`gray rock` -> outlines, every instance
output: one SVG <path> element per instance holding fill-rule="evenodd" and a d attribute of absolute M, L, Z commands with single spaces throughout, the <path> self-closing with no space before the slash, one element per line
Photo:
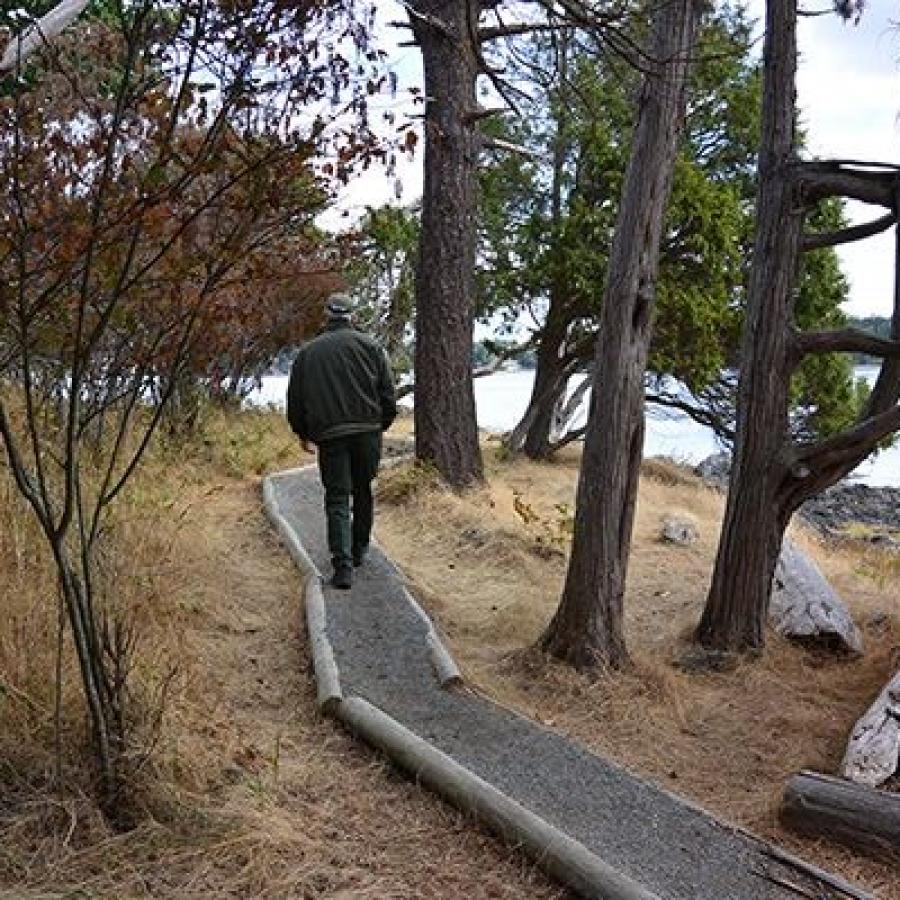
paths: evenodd
<path fill-rule="evenodd" d="M 700 537 L 699 529 L 695 522 L 685 518 L 672 516 L 667 516 L 662 519 L 660 537 L 662 541 L 682 546 L 689 546 L 698 542 Z"/>
<path fill-rule="evenodd" d="M 698 476 L 708 485 L 723 490 L 727 488 L 731 465 L 731 454 L 723 451 L 709 456 L 698 464 L 693 471 Z"/>
<path fill-rule="evenodd" d="M 828 489 L 805 503 L 800 510 L 801 516 L 824 533 L 832 533 L 851 523 L 860 523 L 888 530 L 900 530 L 900 488 L 876 487 L 853 483 L 841 483 Z"/>
<path fill-rule="evenodd" d="M 785 637 L 839 646 L 850 653 L 859 654 L 863 653 L 863 639 L 843 601 L 815 563 L 789 539 L 785 538 L 774 579 L 769 611 L 769 618 L 775 629 Z"/>

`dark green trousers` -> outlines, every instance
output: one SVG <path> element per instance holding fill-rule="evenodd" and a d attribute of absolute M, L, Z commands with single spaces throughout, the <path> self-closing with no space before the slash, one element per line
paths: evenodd
<path fill-rule="evenodd" d="M 377 472 L 381 456 L 382 436 L 379 430 L 327 440 L 318 445 L 318 465 L 325 492 L 325 507 L 328 545 L 334 567 L 351 565 L 353 556 L 365 550 L 369 543 L 374 513 L 371 483 Z"/>

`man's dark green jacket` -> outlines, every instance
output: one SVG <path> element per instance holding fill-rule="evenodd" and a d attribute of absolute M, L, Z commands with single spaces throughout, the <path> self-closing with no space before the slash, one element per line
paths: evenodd
<path fill-rule="evenodd" d="M 348 322 L 330 321 L 325 332 L 301 348 L 292 366 L 287 395 L 287 417 L 294 432 L 302 439 L 318 443 L 347 435 L 387 429 L 396 417 L 396 401 L 393 381 L 385 353 L 371 337 L 352 328 Z"/>

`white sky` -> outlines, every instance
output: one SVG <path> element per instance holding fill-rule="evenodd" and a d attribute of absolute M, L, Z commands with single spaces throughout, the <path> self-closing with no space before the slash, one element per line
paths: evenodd
<path fill-rule="evenodd" d="M 900 19 L 900 5 L 888 0 L 871 0 L 858 25 L 844 24 L 835 15 L 804 19 L 801 23 L 799 37 L 801 59 L 798 77 L 798 99 L 811 153 L 822 157 L 900 162 L 900 27 L 891 18 Z M 878 236 L 837 249 L 850 284 L 850 298 L 844 309 L 853 315 L 892 314 L 894 234 L 893 229 Z M 856 203 L 847 206 L 853 223 L 879 217 L 885 210 Z M 819 0 L 808 8 L 824 8 L 827 4 Z"/>
<path fill-rule="evenodd" d="M 801 19 L 799 41 L 801 58 L 798 79 L 798 99 L 809 152 L 818 157 L 900 162 L 900 26 L 891 22 L 894 15 L 900 21 L 900 4 L 886 0 L 870 0 L 859 24 L 844 24 L 835 14 Z M 852 315 L 890 315 L 892 309 L 894 237 L 892 230 L 873 238 L 837 249 L 851 288 L 846 311 Z M 354 181 L 341 192 L 339 205 L 354 219 L 367 207 L 395 201 L 393 180 L 384 179 L 384 172 L 375 170 Z M 421 67 L 417 48 L 397 48 L 391 59 L 402 87 L 421 83 Z M 402 204 L 413 202 L 422 192 L 422 155 L 419 151 L 412 162 L 401 164 L 398 170 L 403 183 Z M 847 205 L 852 223 L 882 216 L 884 210 L 855 203 Z M 406 19 L 403 9 L 391 0 L 385 1 L 380 12 L 382 22 Z M 762 21 L 765 0 L 750 0 L 751 13 Z M 807 0 L 805 9 L 830 9 L 829 0 Z M 402 90 L 395 101 L 384 98 L 384 106 L 403 107 Z M 403 40 L 408 34 L 392 29 L 388 33 L 392 41 Z M 325 224 L 340 227 L 340 219 L 329 217 Z"/>

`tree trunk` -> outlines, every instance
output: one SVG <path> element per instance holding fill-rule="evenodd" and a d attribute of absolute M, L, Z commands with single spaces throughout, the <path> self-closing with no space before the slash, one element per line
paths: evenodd
<path fill-rule="evenodd" d="M 543 342 L 538 354 L 538 363 L 535 372 L 535 380 L 530 405 L 534 403 L 534 413 L 522 444 L 523 454 L 532 459 L 546 459 L 550 452 L 550 442 L 554 419 L 554 412 L 569 380 L 564 377 L 564 369 L 558 356 L 558 346 L 546 348 L 555 356 L 551 359 L 541 359 L 544 348 Z"/>
<path fill-rule="evenodd" d="M 99 771 L 99 800 L 104 813 L 115 825 L 123 820 L 122 800 L 123 776 L 120 765 L 125 749 L 124 723 L 118 714 L 104 664 L 104 652 L 100 642 L 96 620 L 88 588 L 75 572 L 61 539 L 52 540 L 52 550 L 59 575 L 60 588 L 68 614 L 90 717 L 95 756 Z"/>
<path fill-rule="evenodd" d="M 550 436 L 554 410 L 565 389 L 569 364 L 563 357 L 566 332 L 564 317 L 560 318 L 561 307 L 556 292 L 552 292 L 546 322 L 541 330 L 536 356 L 535 376 L 528 405 L 524 414 L 506 440 L 506 448 L 513 453 L 524 452 L 532 459 L 542 459 L 548 457 L 550 450 Z"/>
<path fill-rule="evenodd" d="M 568 292 L 564 284 L 557 244 L 562 233 L 563 189 L 567 135 L 565 111 L 554 111 L 555 125 L 551 193 L 551 221 L 556 259 L 550 291 L 549 308 L 537 351 L 535 380 L 529 407 L 530 423 L 525 433 L 522 448 L 526 456 L 532 459 L 546 459 L 551 453 L 551 436 L 557 407 L 564 394 L 568 380 L 565 376 L 565 364 L 562 360 L 568 328 L 566 304 L 568 299 Z M 555 104 L 551 102 L 551 110 L 565 110 L 570 100 L 566 95 L 569 73 L 569 34 L 564 28 L 559 35 L 556 63 L 559 82 Z"/>
<path fill-rule="evenodd" d="M 622 624 L 624 591 L 644 433 L 644 375 L 650 339 L 661 234 L 678 146 L 687 76 L 699 9 L 694 0 L 680 0 L 657 8 L 653 31 L 652 68 L 644 77 L 638 104 L 638 115 L 608 268 L 593 369 L 610 389 L 591 406 L 578 488 L 572 551 L 561 603 L 542 640 L 543 649 L 579 668 L 621 667 L 627 660 Z"/>
<path fill-rule="evenodd" d="M 481 480 L 483 472 L 476 419 L 471 360 L 475 288 L 477 155 L 479 141 L 471 113 L 477 108 L 475 88 L 478 66 L 475 41 L 480 4 L 472 0 L 449 4 L 440 0 L 416 0 L 409 4 L 410 21 L 423 58 L 426 96 L 424 178 L 421 233 L 416 279 L 415 403 L 414 407 L 416 458 L 433 464 L 450 485 L 461 488 Z"/>
<path fill-rule="evenodd" d="M 764 54 L 763 132 L 759 161 L 760 184 L 758 189 L 757 226 L 741 357 L 734 460 L 724 521 L 709 596 L 696 634 L 699 642 L 721 650 L 742 650 L 762 647 L 771 585 L 785 530 L 792 511 L 782 507 L 784 481 L 789 475 L 787 454 L 790 369 L 788 338 L 802 218 L 800 202 L 790 168 L 794 158 L 795 142 L 796 0 L 768 0 Z"/>

